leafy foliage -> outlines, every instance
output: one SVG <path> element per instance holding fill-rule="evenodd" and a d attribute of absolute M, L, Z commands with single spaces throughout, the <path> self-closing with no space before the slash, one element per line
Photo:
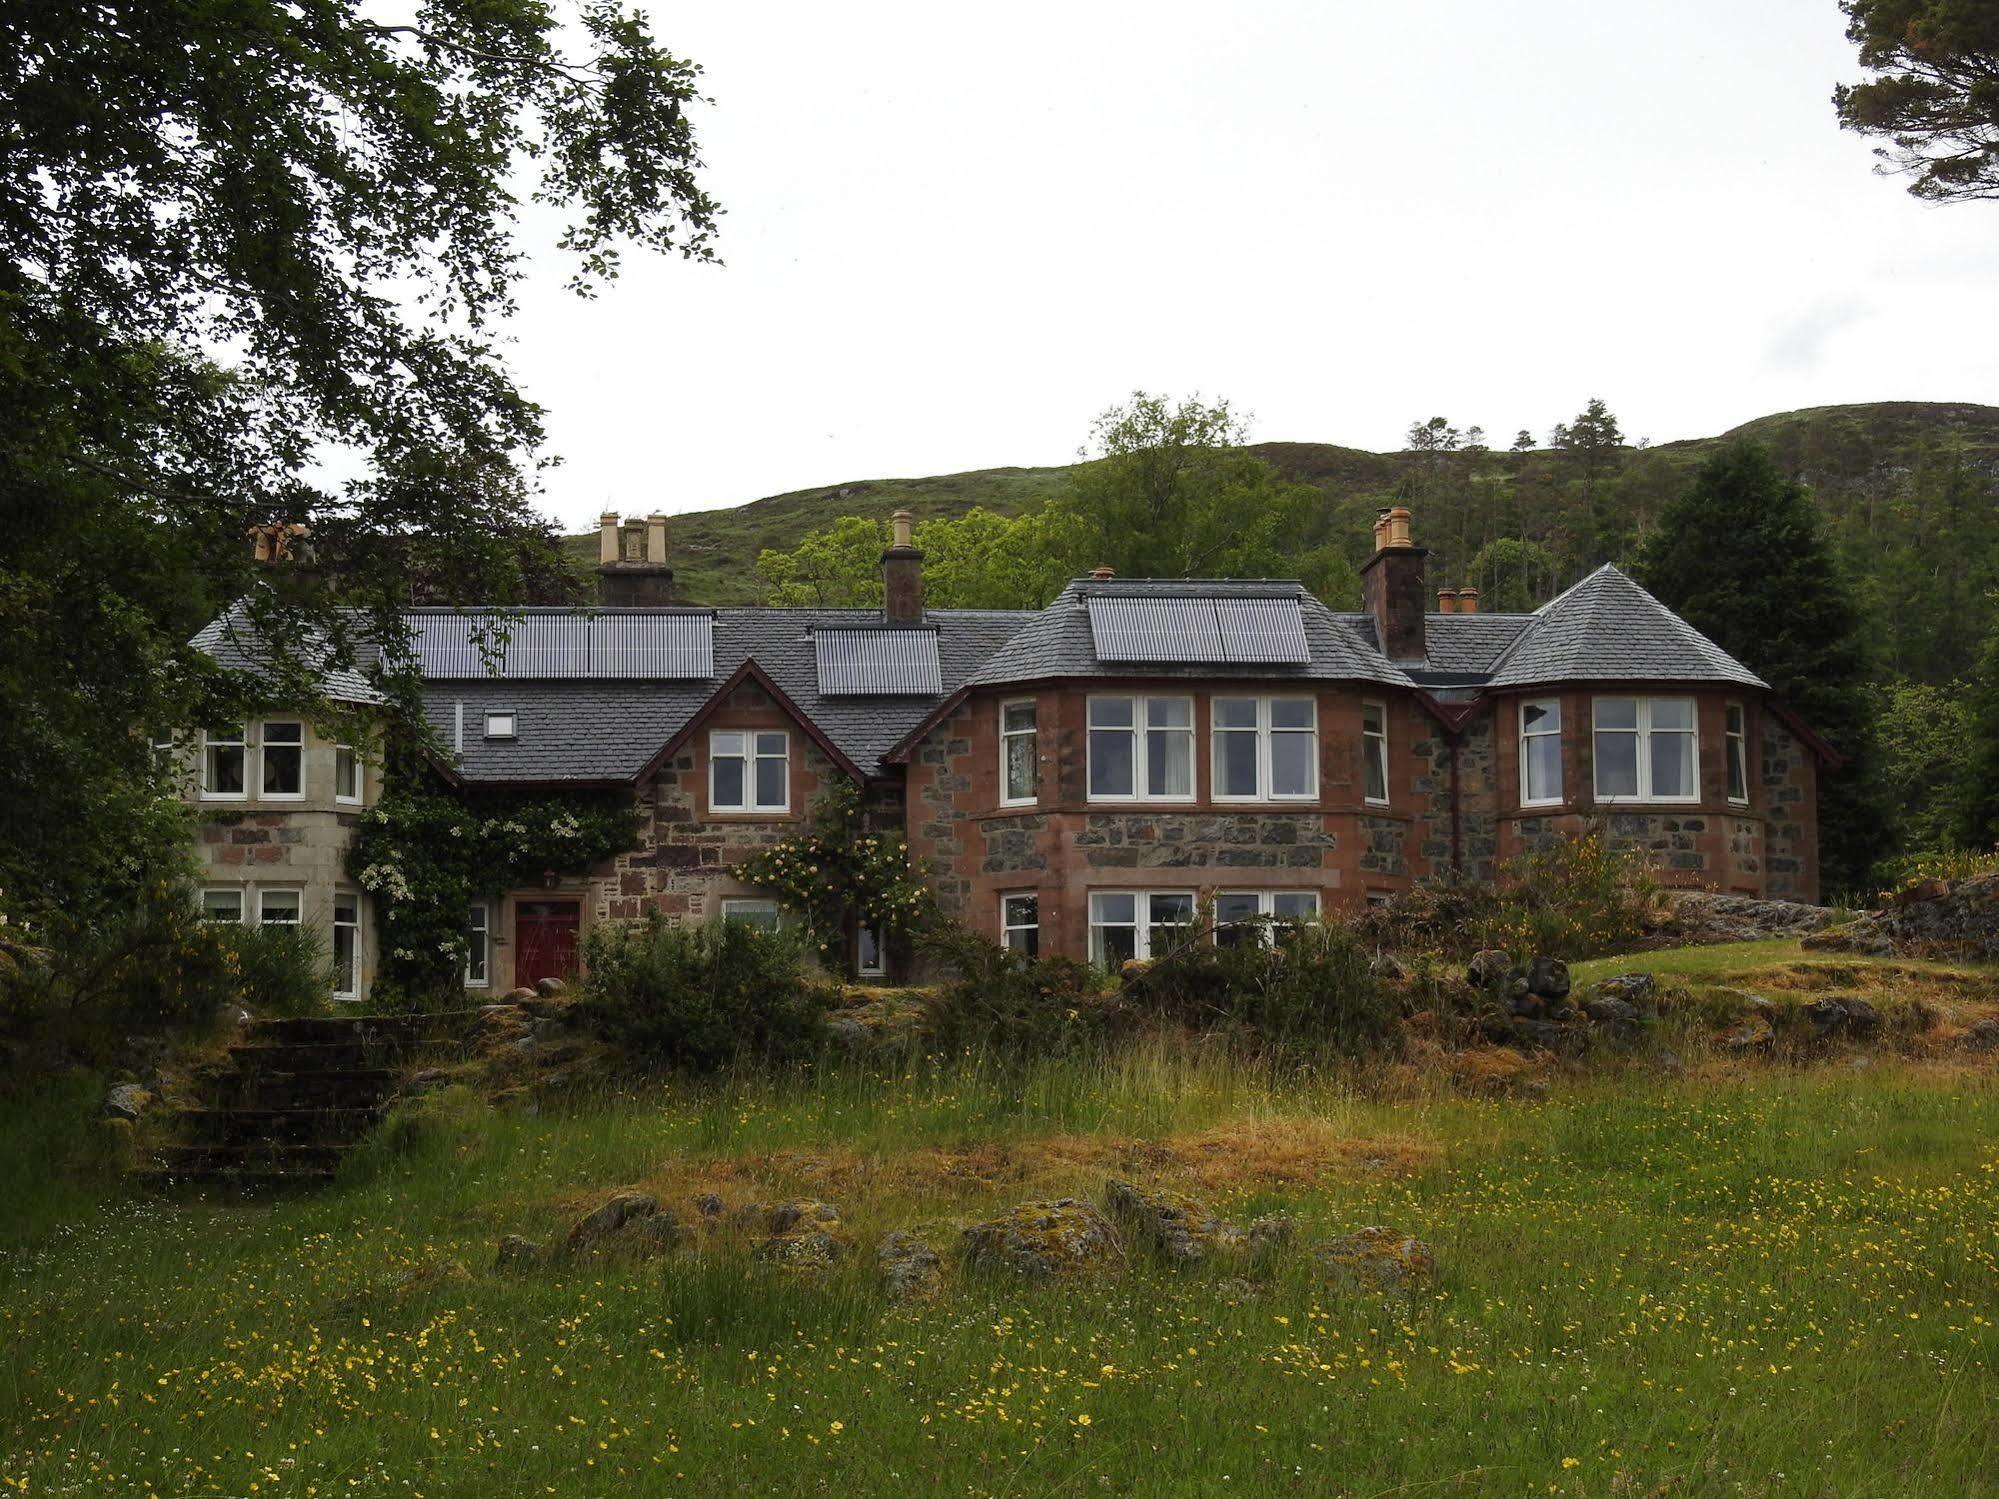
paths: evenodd
<path fill-rule="evenodd" d="M 1957 805 L 1958 844 L 1975 848 L 1999 845 L 1999 620 L 1995 622 L 1983 648 L 1978 668 L 1972 675 L 1965 703 L 1967 730 L 1964 753 L 1966 768 Z"/>
<path fill-rule="evenodd" d="M 954 976 L 927 1001 L 925 1031 L 946 1051 L 973 1048 L 1000 1054 L 1036 1056 L 1060 1054 L 1117 1033 L 1132 1020 L 1120 990 L 1097 968 L 1061 957 L 1034 959 L 953 924 L 942 924 L 924 933 L 921 943 L 926 954 Z"/>
<path fill-rule="evenodd" d="M 805 919 L 808 938 L 828 965 L 842 967 L 846 940 L 858 926 L 873 926 L 884 942 L 903 937 L 925 925 L 935 914 L 934 897 L 912 870 L 901 834 L 872 831 L 865 826 L 858 789 L 842 780 L 814 801 L 809 832 L 787 838 L 764 849 L 734 868 L 738 879 L 776 894 L 784 905 Z"/>
<path fill-rule="evenodd" d="M 1987 0 L 1840 0 L 1849 22 L 1846 36 L 1859 47 L 1859 63 L 1882 76 L 1863 83 L 1838 86 L 1833 100 L 1842 127 L 1891 141 L 1876 151 L 1888 168 L 1911 177 L 1909 192 L 1930 202 L 1999 198 L 1999 14 Z"/>
<path fill-rule="evenodd" d="M 261 1015 L 300 1015 L 322 1012 L 330 1006 L 332 977 L 325 934 L 307 925 L 203 922 L 193 885 L 178 879 L 148 885 L 129 909 L 98 927 L 92 941 L 41 949 L 11 946 L 0 966 L 0 1033 L 52 1035 L 86 1051 L 123 1031 L 205 1027 L 223 1004 L 237 1004 Z"/>
<path fill-rule="evenodd" d="M 802 979 L 802 949 L 790 933 L 763 931 L 738 921 L 712 921 L 693 926 L 671 926 L 654 910 L 639 922 L 599 923 L 585 940 L 585 1012 L 594 1028 L 641 1059 L 664 1065 L 708 1072 L 737 1061 L 773 1062 L 808 1054 L 820 1044 L 829 995 Z"/>
<path fill-rule="evenodd" d="M 128 904 L 171 854 L 171 829 L 142 810 L 159 786 L 134 731 L 189 730 L 277 702 L 322 717 L 306 642 L 319 641 L 327 664 L 352 665 L 362 628 L 393 644 L 408 599 L 510 601 L 565 591 L 568 578 L 528 498 L 543 439 L 539 410 L 514 387 L 491 344 L 523 268 L 515 221 L 521 189 L 569 221 L 561 240 L 585 293 L 615 276 L 622 245 L 707 257 L 717 209 L 695 182 L 695 69 L 659 49 L 640 19 L 607 0 L 585 0 L 570 26 L 539 0 L 430 0 L 402 22 L 356 0 L 279 7 L 194 0 L 175 5 L 20 5 L 0 20 L 0 108 L 10 132 L 0 171 L 0 569 L 0 802 L 10 810 L 0 880 L 14 913 L 75 936 Z M 185 641 L 224 602 L 240 598 L 277 654 L 266 679 L 219 673 Z M 253 570 L 246 529 L 277 520 L 310 525 L 312 566 Z"/>
<path fill-rule="evenodd" d="M 1655 595 L 1750 668 L 1847 760 L 1844 768 L 1821 778 L 1819 812 L 1823 882 L 1831 890 L 1861 886 L 1885 849 L 1868 652 L 1859 602 L 1805 488 L 1780 470 L 1766 447 L 1745 439 L 1704 462 L 1688 489 L 1670 505 L 1640 559 L 1640 578 Z"/>
<path fill-rule="evenodd" d="M 386 794 L 363 818 L 346 857 L 347 873 L 374 897 L 380 948 L 379 991 L 415 1003 L 459 994 L 467 947 L 466 926 L 470 901 L 516 886 L 541 884 L 545 873 L 576 874 L 635 845 L 638 834 L 636 814 L 628 798 L 614 792 L 469 797 L 449 793 L 435 784 L 412 753 L 399 752 L 401 771 L 388 777 Z"/>

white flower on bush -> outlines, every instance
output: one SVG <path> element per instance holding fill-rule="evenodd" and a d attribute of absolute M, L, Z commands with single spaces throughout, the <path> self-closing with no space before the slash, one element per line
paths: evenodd
<path fill-rule="evenodd" d="M 364 868 L 357 877 L 363 887 L 382 895 L 392 901 L 407 901 L 412 897 L 408 882 L 400 869 L 392 863 L 374 863 Z"/>
<path fill-rule="evenodd" d="M 549 830 L 552 835 L 561 838 L 573 838 L 581 836 L 581 827 L 573 813 L 563 812 L 550 821 Z"/>

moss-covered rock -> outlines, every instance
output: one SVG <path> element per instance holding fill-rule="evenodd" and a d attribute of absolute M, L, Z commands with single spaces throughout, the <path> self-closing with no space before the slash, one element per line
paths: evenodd
<path fill-rule="evenodd" d="M 1323 1241 L 1314 1247 L 1313 1257 L 1334 1282 L 1348 1288 L 1380 1293 L 1418 1290 L 1435 1280 L 1435 1256 L 1425 1241 L 1373 1225 Z"/>
<path fill-rule="evenodd" d="M 967 1263 L 975 1269 L 1006 1272 L 1039 1281 L 1096 1269 L 1121 1251 L 1115 1227 L 1094 1204 L 1071 1197 L 1055 1201 L 1023 1203 L 995 1219 L 965 1229 L 961 1243 Z"/>

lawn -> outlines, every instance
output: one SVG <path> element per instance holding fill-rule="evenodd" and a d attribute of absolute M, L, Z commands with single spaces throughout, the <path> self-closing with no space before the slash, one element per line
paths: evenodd
<path fill-rule="evenodd" d="M 1184 1046 L 1155 1043 L 1022 1070 L 972 1056 L 782 1082 L 653 1089 L 533 1117 L 444 1104 L 332 1192 L 265 1204 L 175 1202 L 65 1184 L 50 1155 L 78 1089 L 6 1118 L 0 1187 L 22 1210 L 0 1225 L 0 1478 L 13 1492 L 308 1495 L 775 1493 L 1815 1494 L 1999 1493 L 1993 1322 L 1999 1319 L 1999 1094 L 1988 1071 L 1964 1063 L 1838 1058 L 1811 1070 L 1734 1062 L 1669 1076 L 1642 1059 L 1529 1100 L 1362 1090 L 1336 1077 L 1284 1075 Z M 947 1256 L 958 1224 L 1034 1195 L 1099 1191 L 1109 1174 L 1175 1183 L 1239 1218 L 1284 1209 L 1312 1239 L 1374 1222 L 1424 1236 L 1436 1249 L 1438 1284 L 1403 1301 L 1335 1291 L 1298 1248 L 1263 1282 L 1226 1266 L 1174 1274 L 1134 1256 L 1091 1281 L 1045 1288 L 951 1273 L 936 1302 L 897 1307 L 875 1289 L 868 1250 L 885 1227 L 921 1227 Z M 836 1201 L 862 1254 L 821 1281 L 719 1249 L 514 1275 L 491 1268 L 502 1233 L 546 1236 L 620 1185 L 649 1185 L 672 1204 L 705 1189 L 735 1201 L 797 1194 Z"/>

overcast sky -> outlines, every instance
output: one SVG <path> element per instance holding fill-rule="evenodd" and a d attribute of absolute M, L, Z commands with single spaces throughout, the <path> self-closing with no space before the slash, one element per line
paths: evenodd
<path fill-rule="evenodd" d="M 594 305 L 567 296 L 560 256 L 540 254 L 510 355 L 564 458 L 544 503 L 569 529 L 590 529 L 600 508 L 698 510 L 848 480 L 1071 461 L 1095 414 L 1135 388 L 1226 397 L 1253 415 L 1255 437 L 1392 448 L 1417 417 L 1481 424 L 1500 447 L 1523 425 L 1539 437 L 1601 393 L 1635 440 L 1707 435 L 1773 410 L 1880 399 L 1999 400 L 1990 331 L 1999 325 L 1999 203 L 1926 208 L 1871 168 L 1870 142 L 1836 129 L 1829 94 L 1858 71 L 1834 0 L 1509 0 L 1200 4 L 755 4 L 654 7 L 661 41 L 702 65 L 712 105 L 699 111 L 708 190 L 724 204 L 720 268 L 641 259 Z"/>

